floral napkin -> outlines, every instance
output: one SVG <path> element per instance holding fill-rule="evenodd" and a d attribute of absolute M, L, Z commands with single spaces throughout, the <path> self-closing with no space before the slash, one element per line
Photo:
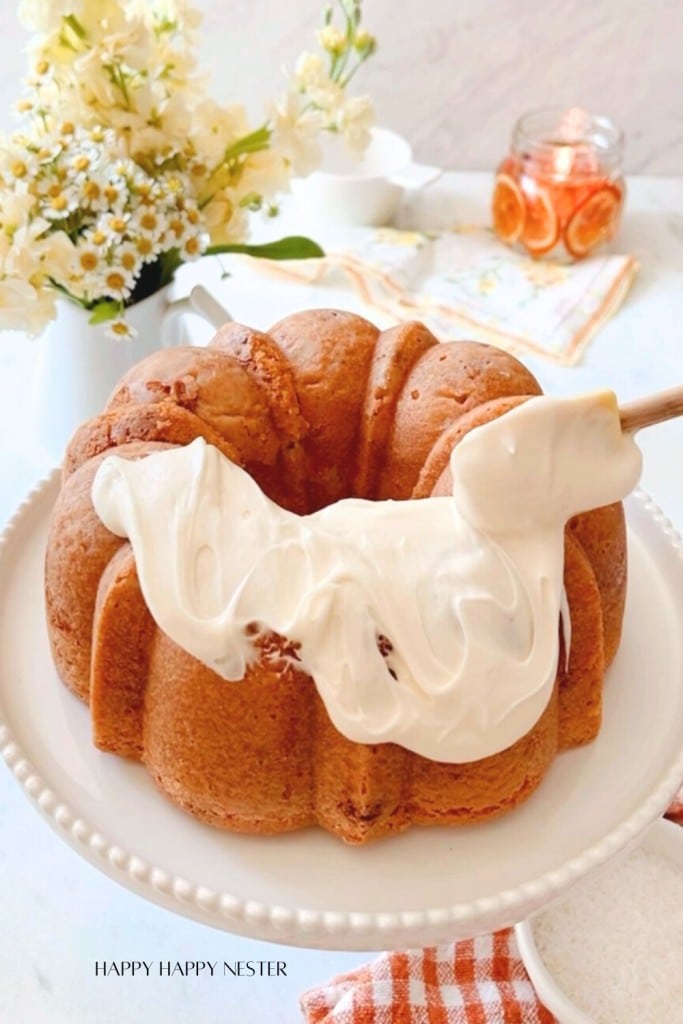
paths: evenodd
<path fill-rule="evenodd" d="M 464 338 L 492 343 L 518 355 L 534 354 L 566 367 L 577 362 L 600 327 L 618 309 L 638 269 L 634 258 L 626 255 L 596 255 L 577 263 L 533 260 L 502 245 L 488 227 L 464 226 L 445 232 L 437 233 L 388 229 L 349 229 L 342 244 L 332 247 L 323 259 L 267 265 L 271 271 L 308 285 L 341 274 L 367 304 L 387 314 L 392 320 L 421 319 L 441 339 Z"/>
<path fill-rule="evenodd" d="M 493 933 L 444 945 L 417 950 L 386 952 L 368 964 L 303 993 L 299 1003 L 305 1024 L 554 1024 L 555 1018 L 539 1001 L 519 955 L 513 929 L 507 928 Z M 683 787 L 665 816 L 683 826 Z"/>

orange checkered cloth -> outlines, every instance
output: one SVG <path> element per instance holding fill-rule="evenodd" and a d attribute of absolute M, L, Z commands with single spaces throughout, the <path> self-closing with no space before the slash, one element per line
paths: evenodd
<path fill-rule="evenodd" d="M 300 1000 L 306 1024 L 554 1024 L 555 1018 L 540 1004 L 517 951 L 514 935 L 510 928 L 490 934 L 446 945 L 411 951 L 383 953 L 371 964 L 336 978 L 329 983 L 305 993 Z"/>
<path fill-rule="evenodd" d="M 418 950 L 383 953 L 373 962 L 304 993 L 299 1001 L 306 1024 L 555 1024 L 555 1017 L 540 1003 L 519 956 L 513 930 L 508 928 L 486 935 L 445 945 Z M 683 825 L 683 788 L 665 816 Z"/>

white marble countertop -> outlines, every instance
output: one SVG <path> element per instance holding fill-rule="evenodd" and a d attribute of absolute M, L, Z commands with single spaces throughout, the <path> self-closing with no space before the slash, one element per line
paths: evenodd
<path fill-rule="evenodd" d="M 292 1024 L 300 1020 L 296 997 L 303 990 L 370 958 L 367 953 L 316 952 L 270 945 L 214 931 L 152 905 L 123 889 L 79 858 L 41 820 L 7 770 L 0 766 L 0 907 L 0 1019 L 29 1024 L 206 1024 L 213 1022 Z M 640 273 L 621 310 L 600 333 L 579 365 L 567 370 L 537 360 L 525 360 L 549 392 L 568 393 L 600 386 L 612 387 L 622 401 L 683 382 L 683 179 L 630 179 L 628 204 L 617 247 L 638 257 Z M 35 360 L 35 345 L 18 335 L 0 335 L 0 529 L 26 492 L 50 468 L 50 460 L 38 447 L 31 426 L 22 423 Z M 683 530 L 683 419 L 648 429 L 639 438 L 645 456 L 642 484 L 678 528 Z M 145 977 L 95 977 L 95 960 L 212 961 L 284 961 L 285 977 Z M 491 178 L 484 174 L 447 174 L 424 194 L 419 207 L 420 224 L 430 227 L 485 220 Z M 273 284 L 263 303 L 263 279 L 248 276 L 213 282 L 211 286 L 236 318 L 264 327 L 295 308 L 307 305 L 307 292 Z M 337 304 L 363 311 L 351 294 L 337 294 Z"/>

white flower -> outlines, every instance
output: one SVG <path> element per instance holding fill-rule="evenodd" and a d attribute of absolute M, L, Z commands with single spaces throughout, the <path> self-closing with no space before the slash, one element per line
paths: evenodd
<path fill-rule="evenodd" d="M 326 127 L 333 123 L 334 115 L 344 101 L 345 93 L 342 86 L 329 77 L 325 77 L 310 85 L 307 90 L 306 95 L 311 102 L 329 115 L 325 123 Z"/>
<path fill-rule="evenodd" d="M 51 32 L 60 27 L 63 14 L 63 10 L 60 5 L 56 4 L 51 0 L 20 0 L 17 10 L 17 15 L 21 23 L 29 30 L 47 33 Z M 77 8 L 78 4 L 74 3 L 71 8 Z"/>
<path fill-rule="evenodd" d="M 325 63 L 320 55 L 305 51 L 300 56 L 295 65 L 294 81 L 299 90 L 304 92 L 311 86 L 328 77 Z"/>
<path fill-rule="evenodd" d="M 201 154 L 202 162 L 208 171 L 213 170 L 220 163 L 227 148 L 233 143 L 249 133 L 250 128 L 246 109 L 240 105 L 223 107 L 210 99 L 206 99 L 195 108 L 188 136 L 197 154 Z"/>
<path fill-rule="evenodd" d="M 84 275 L 92 275 L 98 273 L 104 265 L 103 252 L 96 247 L 85 244 L 77 246 L 76 264 L 77 262 L 78 272 Z"/>
<path fill-rule="evenodd" d="M 143 260 L 137 248 L 133 242 L 129 241 L 116 248 L 115 259 L 116 263 L 122 267 L 128 275 L 131 275 L 135 281 L 142 267 Z"/>
<path fill-rule="evenodd" d="M 38 217 L 33 220 L 19 227 L 13 232 L 10 243 L 3 253 L 2 271 L 6 275 L 36 284 L 40 284 L 50 279 L 59 279 L 69 275 L 72 271 L 74 264 L 74 245 L 64 233 L 49 233 L 50 223 Z"/>
<path fill-rule="evenodd" d="M 290 90 L 285 95 L 273 112 L 272 116 L 274 148 L 282 153 L 289 162 L 294 175 L 307 175 L 320 163 L 321 149 L 318 139 L 324 123 L 324 118 L 321 111 L 305 107 L 300 95 Z"/>
<path fill-rule="evenodd" d="M 15 278 L 0 279 L 0 321 L 5 329 L 26 331 L 30 335 L 38 334 L 56 316 L 56 296 L 53 289 L 36 288 L 27 281 Z"/>
<path fill-rule="evenodd" d="M 131 236 L 143 236 L 152 239 L 158 238 L 166 233 L 168 226 L 167 212 L 154 203 L 138 206 L 131 214 L 128 224 L 128 231 Z"/>
<path fill-rule="evenodd" d="M 375 121 L 374 107 L 369 97 L 365 96 L 349 98 L 342 106 L 338 115 L 338 127 L 344 137 L 345 142 L 351 149 L 362 150 L 366 147 L 370 139 L 370 129 Z"/>
<path fill-rule="evenodd" d="M 43 234 L 35 243 L 33 247 L 38 261 L 47 277 L 58 279 L 64 279 L 72 274 L 76 265 L 76 248 L 70 238 L 63 232 Z"/>
<path fill-rule="evenodd" d="M 188 232 L 183 236 L 179 247 L 182 259 L 188 262 L 198 258 L 202 255 L 206 247 L 202 235 L 198 233 Z"/>
<path fill-rule="evenodd" d="M 80 194 L 77 187 L 66 182 L 62 184 L 55 182 L 43 196 L 39 205 L 41 215 L 50 220 L 59 221 L 64 220 L 80 206 Z"/>
<path fill-rule="evenodd" d="M 247 222 L 247 211 L 240 206 L 238 197 L 227 188 L 217 197 L 211 200 L 203 209 L 204 221 L 212 245 L 229 245 L 243 240 Z"/>
<path fill-rule="evenodd" d="M 138 331 L 126 320 L 120 317 L 109 322 L 105 332 L 106 336 L 116 340 L 134 339 L 138 335 Z"/>
<path fill-rule="evenodd" d="M 109 328 L 116 337 L 131 336 L 125 320 L 125 307 L 168 281 L 177 265 L 200 257 L 208 246 L 229 246 L 246 240 L 253 211 L 275 209 L 275 198 L 287 189 L 292 175 L 309 173 L 320 163 L 322 132 L 340 132 L 350 144 L 363 145 L 371 117 L 371 105 L 362 99 L 350 102 L 347 83 L 374 47 L 374 39 L 359 25 L 360 0 L 342 0 L 332 0 L 343 14 L 343 31 L 332 25 L 333 7 L 319 35 L 320 53 L 304 52 L 297 62 L 286 93 L 255 126 L 243 104 L 221 105 L 207 95 L 207 80 L 198 70 L 197 28 L 202 17 L 189 0 L 19 0 L 19 17 L 35 33 L 28 45 L 30 63 L 25 94 L 18 105 L 23 117 L 22 131 L 0 142 L 0 327 L 22 326 L 35 331 L 54 315 L 54 289 L 60 287 L 88 309 L 111 299 L 122 312 Z M 154 262 L 158 272 L 144 270 Z"/>
<path fill-rule="evenodd" d="M 348 36 L 332 25 L 327 25 L 317 32 L 317 36 L 318 42 L 325 50 L 334 55 L 341 55 L 347 47 L 348 43 Z"/>
<path fill-rule="evenodd" d="M 127 271 L 121 265 L 113 265 L 105 270 L 102 274 L 102 278 L 106 296 L 115 299 L 125 299 L 130 297 L 135 284 L 135 279 L 133 274 Z"/>
<path fill-rule="evenodd" d="M 116 211 L 105 216 L 100 222 L 101 227 L 107 237 L 109 244 L 118 244 L 122 240 L 128 229 L 130 215 L 124 212 L 120 213 Z"/>
<path fill-rule="evenodd" d="M 270 149 L 252 154 L 245 162 L 236 190 L 240 197 L 240 203 L 247 197 L 254 196 L 275 195 L 287 190 L 290 176 L 290 161 L 278 148 Z"/>
<path fill-rule="evenodd" d="M 36 197 L 30 193 L 26 182 L 19 182 L 11 189 L 4 189 L 0 195 L 0 226 L 5 237 L 11 236 L 18 227 L 28 222 L 33 211 L 37 205 Z M 45 228 L 49 227 L 45 223 Z"/>

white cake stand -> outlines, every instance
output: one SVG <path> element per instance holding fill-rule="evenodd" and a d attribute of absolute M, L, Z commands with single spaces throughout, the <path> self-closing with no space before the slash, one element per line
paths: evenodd
<path fill-rule="evenodd" d="M 315 828 L 278 838 L 236 836 L 205 827 L 172 806 L 155 788 L 142 767 L 97 751 L 91 744 L 88 711 L 59 683 L 50 655 L 43 613 L 43 560 L 49 514 L 60 483 L 56 473 L 37 488 L 19 510 L 0 543 L 0 746 L 9 768 L 50 825 L 89 862 L 132 891 L 164 907 L 214 927 L 251 937 L 307 947 L 368 950 L 425 946 L 499 928 L 523 919 L 638 838 L 665 809 L 683 779 L 683 543 L 645 494 L 638 492 L 628 502 L 630 572 L 624 639 L 606 683 L 604 725 L 595 743 L 559 756 L 538 791 L 515 812 L 491 823 L 459 828 L 419 829 L 365 848 L 350 848 Z"/>

